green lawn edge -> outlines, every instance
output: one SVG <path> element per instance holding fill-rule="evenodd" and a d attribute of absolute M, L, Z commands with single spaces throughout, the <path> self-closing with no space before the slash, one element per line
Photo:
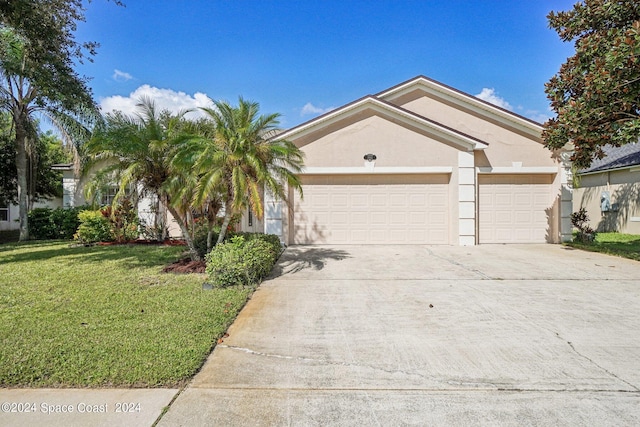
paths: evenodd
<path fill-rule="evenodd" d="M 184 248 L 157 245 L 91 246 L 75 246 L 65 242 L 41 242 L 0 244 L 0 387 L 22 388 L 113 387 L 181 387 L 199 371 L 219 339 L 227 330 L 254 292 L 255 287 L 236 287 L 206 290 L 202 285 L 206 279 L 205 274 L 189 274 L 183 275 L 162 273 L 163 267 L 179 258 Z"/>
<path fill-rule="evenodd" d="M 594 243 L 567 242 L 565 245 L 582 250 L 602 253 L 610 255 L 622 257 L 637 261 L 640 261 L 640 235 L 627 234 L 626 233 L 597 233 Z"/>

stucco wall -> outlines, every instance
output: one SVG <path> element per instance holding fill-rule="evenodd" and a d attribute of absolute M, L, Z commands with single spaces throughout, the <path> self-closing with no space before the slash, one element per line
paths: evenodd
<path fill-rule="evenodd" d="M 13 230 L 19 230 L 19 222 L 17 221 L 19 217 L 19 209 L 17 205 L 9 205 L 9 216 L 8 221 L 0 221 L 0 231 Z M 53 209 L 60 207 L 62 207 L 62 199 L 57 198 L 50 200 L 46 201 L 42 201 L 34 203 L 34 208 L 42 208 L 47 207 Z"/>
<path fill-rule="evenodd" d="M 425 134 L 390 121 L 375 114 L 371 113 L 354 118 L 348 122 L 339 124 L 343 127 L 334 130 L 326 131 L 311 143 L 297 142 L 305 154 L 305 167 L 359 167 L 364 165 L 364 155 L 369 153 L 377 155 L 376 167 L 401 166 L 451 166 L 457 164 L 457 149 L 435 139 Z"/>
<path fill-rule="evenodd" d="M 640 171 L 633 172 L 627 169 L 581 176 L 580 187 L 574 190 L 573 207 L 574 212 L 584 207 L 587 211 L 590 221 L 590 225 L 600 231 L 615 231 L 632 234 L 640 234 Z M 609 191 L 611 203 L 618 204 L 618 211 L 601 212 L 601 199 L 603 191 Z"/>
<path fill-rule="evenodd" d="M 424 93 L 419 92 L 411 96 L 407 96 L 393 101 L 405 108 L 488 143 L 489 147 L 476 155 L 476 167 L 511 167 L 513 162 L 521 162 L 523 167 L 554 166 L 558 164 L 551 151 L 544 148 L 540 136 L 534 136 L 514 126 L 510 127 L 499 121 L 489 119 L 487 115 L 481 116 L 470 109 L 464 109 L 450 104 L 443 100 L 428 96 L 424 96 Z M 414 99 L 413 96 L 423 95 Z"/>

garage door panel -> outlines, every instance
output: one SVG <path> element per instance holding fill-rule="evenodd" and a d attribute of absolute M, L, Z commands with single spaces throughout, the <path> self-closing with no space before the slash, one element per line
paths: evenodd
<path fill-rule="evenodd" d="M 369 212 L 370 220 L 371 221 L 367 221 L 365 217 L 364 223 L 370 223 L 374 225 L 383 225 L 387 224 L 388 213 L 386 212 Z M 357 225 L 360 222 L 356 222 Z"/>
<path fill-rule="evenodd" d="M 387 197 L 386 195 L 376 194 L 372 194 L 370 200 L 370 206 L 373 207 L 386 207 L 387 203 Z"/>
<path fill-rule="evenodd" d="M 551 186 L 553 179 L 552 175 L 480 175 L 478 180 L 479 184 L 479 243 L 545 243 L 548 225 L 547 210 L 552 203 Z"/>
<path fill-rule="evenodd" d="M 408 244 L 448 244 L 449 235 L 448 220 L 448 177 L 427 175 L 421 176 L 376 176 L 341 176 L 321 177 L 303 176 L 304 199 L 294 198 L 293 242 L 297 244 L 316 244 L 320 243 L 339 244 Z"/>
<path fill-rule="evenodd" d="M 332 212 L 330 216 L 330 221 L 335 224 L 345 225 L 349 224 L 348 216 L 349 218 L 349 216 L 347 212 Z"/>
<path fill-rule="evenodd" d="M 409 197 L 409 204 L 411 208 L 419 208 L 424 209 L 427 205 L 426 200 L 427 202 L 426 195 L 424 194 L 410 194 Z"/>

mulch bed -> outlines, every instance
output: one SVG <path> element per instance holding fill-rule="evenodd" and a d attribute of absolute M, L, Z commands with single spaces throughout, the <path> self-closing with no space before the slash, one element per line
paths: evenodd
<path fill-rule="evenodd" d="M 181 273 L 185 274 L 192 273 L 205 273 L 206 265 L 205 261 L 192 261 L 189 259 L 182 259 L 166 266 L 163 270 L 163 272 L 168 273 Z"/>

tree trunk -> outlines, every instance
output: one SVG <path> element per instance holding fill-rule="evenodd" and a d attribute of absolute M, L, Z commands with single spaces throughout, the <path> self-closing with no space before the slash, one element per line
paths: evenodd
<path fill-rule="evenodd" d="M 159 206 L 159 210 L 161 231 L 160 240 L 163 241 L 168 238 L 167 215 L 167 209 L 169 205 L 168 201 L 168 197 L 164 194 L 160 198 Z M 172 214 L 173 216 L 173 211 Z"/>
<path fill-rule="evenodd" d="M 228 205 L 225 208 L 225 214 L 223 222 L 219 236 L 216 245 L 221 244 L 224 239 L 226 235 L 227 229 L 233 215 L 232 210 L 230 204 L 226 204 Z"/>
<path fill-rule="evenodd" d="M 15 131 L 16 135 L 16 139 L 15 143 L 16 147 L 17 190 L 18 194 L 19 216 L 19 241 L 25 241 L 29 239 L 28 212 L 28 167 L 26 146 L 27 142 L 27 133 L 22 122 L 20 122 L 20 116 L 13 119 L 16 126 Z"/>
<path fill-rule="evenodd" d="M 191 256 L 192 261 L 201 261 L 202 259 L 196 249 L 194 244 L 193 239 L 185 222 L 175 209 L 168 205 L 168 209 L 178 224 L 189 249 Z"/>
<path fill-rule="evenodd" d="M 211 224 L 210 223 L 208 227 L 207 240 L 207 252 L 210 252 L 212 249 L 213 232 L 214 232 L 213 228 Z"/>

